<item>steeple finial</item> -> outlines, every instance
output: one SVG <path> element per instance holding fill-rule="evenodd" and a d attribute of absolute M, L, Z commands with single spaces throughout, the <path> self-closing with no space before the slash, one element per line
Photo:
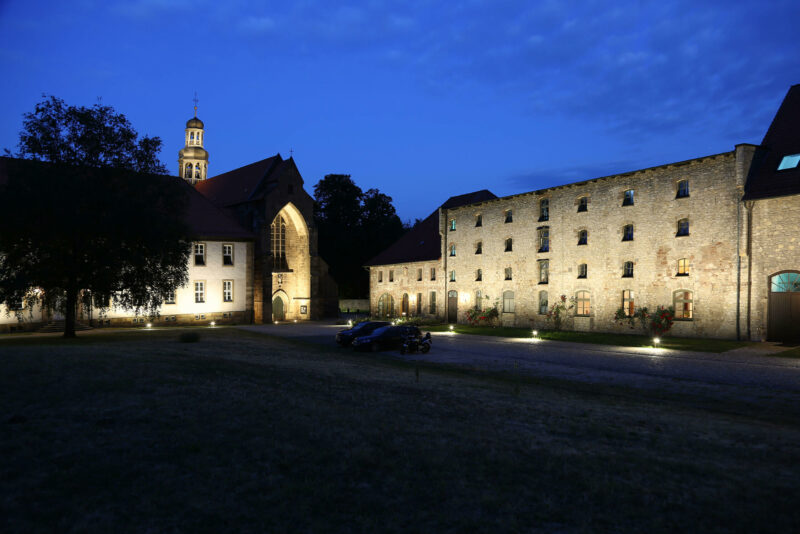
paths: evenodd
<path fill-rule="evenodd" d="M 194 95 L 194 100 L 193 98 L 194 106 L 194 116 L 196 119 L 197 115 L 197 109 L 198 109 L 197 105 L 199 101 L 197 97 L 197 93 L 195 90 Z"/>

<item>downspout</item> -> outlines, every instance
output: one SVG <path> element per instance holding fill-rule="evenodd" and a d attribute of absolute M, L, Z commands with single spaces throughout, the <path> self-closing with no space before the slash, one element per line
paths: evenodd
<path fill-rule="evenodd" d="M 443 268 L 444 287 L 443 296 L 444 306 L 442 307 L 445 312 L 444 317 L 446 321 L 449 316 L 449 309 L 448 286 L 449 279 L 448 274 L 447 254 L 448 246 L 448 226 L 449 222 L 447 219 L 447 213 L 445 209 L 440 208 L 440 233 L 443 237 L 443 248 L 439 251 L 443 259 Z M 442 233 L 442 221 L 444 221 L 444 230 Z"/>
<path fill-rule="evenodd" d="M 752 214 L 754 205 L 754 201 L 748 201 L 744 203 L 748 211 L 747 220 L 747 236 L 746 251 L 748 256 L 747 291 L 747 313 L 746 317 L 747 327 L 747 340 L 751 341 L 751 307 L 752 285 Z"/>
<path fill-rule="evenodd" d="M 737 286 L 736 307 L 736 337 L 737 341 L 741 341 L 741 327 L 740 323 L 741 317 L 741 258 L 740 250 L 741 232 L 741 197 L 737 201 L 737 281 L 736 288 Z"/>

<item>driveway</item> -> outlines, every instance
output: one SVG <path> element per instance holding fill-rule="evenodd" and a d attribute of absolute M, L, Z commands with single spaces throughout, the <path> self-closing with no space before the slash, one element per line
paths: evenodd
<path fill-rule="evenodd" d="M 405 360 L 419 360 L 460 365 L 474 368 L 521 372 L 534 375 L 598 383 L 698 391 L 703 390 L 722 391 L 729 388 L 746 392 L 755 399 L 763 395 L 781 394 L 800 400 L 800 360 L 770 356 L 768 350 L 745 348 L 718 354 L 660 349 L 612 346 L 513 338 L 506 338 L 433 332 L 433 349 L 427 355 L 417 354 L 402 356 Z M 335 347 L 334 335 L 342 326 L 327 322 L 295 323 L 241 327 L 272 335 Z M 386 351 L 390 355 L 400 357 L 399 351 Z"/>

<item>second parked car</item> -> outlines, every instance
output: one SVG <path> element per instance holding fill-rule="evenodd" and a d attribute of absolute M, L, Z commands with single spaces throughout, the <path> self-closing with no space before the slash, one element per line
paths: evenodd
<path fill-rule="evenodd" d="M 336 334 L 336 342 L 342 346 L 348 346 L 358 337 L 369 335 L 378 328 L 391 325 L 387 322 L 373 321 L 365 321 L 357 324 L 351 328 L 341 331 Z"/>
<path fill-rule="evenodd" d="M 411 335 L 419 337 L 421 333 L 418 327 L 414 326 L 385 326 L 374 330 L 371 334 L 357 338 L 351 343 L 356 350 L 369 350 L 376 351 L 388 348 L 399 348 L 402 344 L 405 337 Z"/>

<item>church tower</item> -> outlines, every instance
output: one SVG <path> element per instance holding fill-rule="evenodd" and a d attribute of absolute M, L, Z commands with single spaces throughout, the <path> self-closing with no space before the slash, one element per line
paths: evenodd
<path fill-rule="evenodd" d="M 208 152 L 203 148 L 204 136 L 204 123 L 197 116 L 197 99 L 195 95 L 194 117 L 187 121 L 185 131 L 185 147 L 179 151 L 179 176 L 183 177 L 186 181 L 193 185 L 207 178 Z"/>

